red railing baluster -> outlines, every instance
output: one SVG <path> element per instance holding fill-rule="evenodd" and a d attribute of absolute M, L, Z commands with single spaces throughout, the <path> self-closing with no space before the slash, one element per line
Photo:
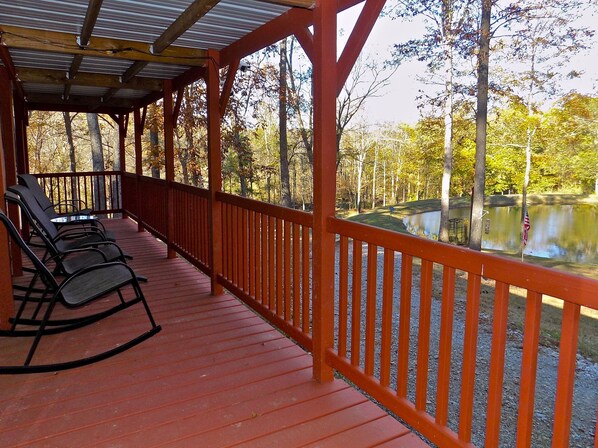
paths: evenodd
<path fill-rule="evenodd" d="M 368 243 L 367 272 L 366 312 L 365 345 L 365 370 L 366 375 L 373 375 L 374 370 L 375 354 L 376 313 L 376 307 L 377 269 L 377 246 Z"/>
<path fill-rule="evenodd" d="M 554 422 L 552 448 L 564 448 L 569 447 L 573 400 L 573 395 L 575 380 L 577 347 L 578 341 L 580 314 L 580 305 L 565 301 L 563 309 L 563 315 L 561 329 L 561 336 L 559 350 L 559 362 L 554 413 L 555 417 Z"/>
<path fill-rule="evenodd" d="M 391 355 L 392 322 L 393 308 L 394 266 L 394 251 L 388 249 L 384 249 L 383 286 L 381 331 L 380 368 L 380 384 L 385 387 L 390 387 Z"/>
<path fill-rule="evenodd" d="M 348 261 L 348 238 L 342 235 L 340 239 L 339 262 L 339 304 L 338 343 L 338 353 L 340 357 L 345 358 L 347 355 L 347 330 L 348 308 L 348 274 L 349 270 Z"/>
<path fill-rule="evenodd" d="M 293 229 L 293 268 L 293 291 L 292 295 L 293 305 L 293 326 L 299 328 L 301 320 L 300 318 L 301 314 L 301 299 L 300 295 L 301 287 L 301 273 L 300 269 L 301 255 L 300 227 L 297 223 L 293 223 L 292 227 Z"/>
<path fill-rule="evenodd" d="M 276 301 L 275 305 L 276 313 L 281 317 L 283 313 L 283 296 L 284 292 L 283 285 L 283 235 L 282 230 L 283 228 L 281 219 L 276 219 L 276 267 L 275 265 L 276 272 L 275 288 L 276 292 Z"/>
<path fill-rule="evenodd" d="M 403 254 L 401 264 L 401 282 L 399 328 L 398 361 L 397 374 L 397 395 L 403 399 L 407 396 L 409 358 L 410 336 L 411 305 L 412 283 L 413 257 L 410 255 Z"/>
<path fill-rule="evenodd" d="M 291 243 L 292 239 L 291 230 L 291 223 L 285 219 L 284 224 L 284 263 L 283 267 L 284 271 L 284 296 L 283 300 L 284 304 L 284 319 L 287 321 L 291 321 L 291 271 Z"/>
<path fill-rule="evenodd" d="M 478 274 L 468 274 L 467 299 L 463 359 L 461 382 L 460 416 L 459 423 L 459 438 L 466 442 L 471 442 L 471 437 L 475 377 L 476 367 L 477 345 L 479 316 L 480 290 L 481 277 Z"/>
<path fill-rule="evenodd" d="M 310 332 L 310 256 L 310 230 L 307 226 L 303 226 L 302 231 L 302 331 L 307 334 Z"/>
<path fill-rule="evenodd" d="M 361 295 L 362 273 L 362 241 L 353 239 L 353 261 L 352 284 L 351 324 L 351 362 L 353 366 L 360 366 L 361 344 Z"/>
<path fill-rule="evenodd" d="M 433 269 L 433 263 L 428 260 L 422 260 L 421 269 L 420 301 L 419 305 L 418 340 L 417 366 L 416 389 L 415 405 L 417 410 L 426 412 L 427 400 L 428 372 L 430 345 L 430 336 L 432 293 Z"/>
<path fill-rule="evenodd" d="M 497 282 L 495 286 L 495 297 L 491 355 L 490 360 L 489 380 L 487 421 L 485 442 L 487 446 L 499 446 L 504 374 L 504 364 L 506 345 L 506 338 L 508 318 L 509 292 L 509 285 L 502 282 Z"/>
<path fill-rule="evenodd" d="M 454 315 L 455 279 L 455 269 L 451 267 L 445 266 L 443 272 L 443 281 L 440 332 L 439 347 L 438 376 L 438 381 L 436 407 L 436 422 L 442 426 L 446 426 L 448 418 L 448 412 L 450 385 L 450 375 L 452 348 L 452 339 Z"/>
<path fill-rule="evenodd" d="M 275 312 L 276 300 L 276 284 L 275 286 L 276 278 L 276 261 L 275 257 L 276 249 L 275 231 L 276 225 L 276 218 L 270 216 L 269 221 L 269 232 L 268 236 L 269 250 L 268 261 L 269 259 L 268 272 L 268 290 L 269 288 L 268 297 L 268 306 L 270 310 Z"/>

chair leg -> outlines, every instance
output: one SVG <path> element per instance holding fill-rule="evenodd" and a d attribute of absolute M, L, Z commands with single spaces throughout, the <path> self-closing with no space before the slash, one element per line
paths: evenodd
<path fill-rule="evenodd" d="M 38 345 L 44 332 L 47 323 L 55 306 L 57 298 L 55 295 L 50 302 L 38 329 L 37 333 L 31 346 L 26 359 L 23 366 L 29 366 Z"/>

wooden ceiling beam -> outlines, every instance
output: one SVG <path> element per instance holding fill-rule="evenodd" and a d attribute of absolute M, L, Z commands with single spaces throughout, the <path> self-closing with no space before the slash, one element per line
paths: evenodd
<path fill-rule="evenodd" d="M 220 0 L 195 0 L 155 41 L 152 46 L 152 53 L 159 54 L 166 50 L 179 37 L 192 26 L 201 18 L 207 14 L 212 8 L 220 2 Z"/>
<path fill-rule="evenodd" d="M 296 7 L 308 9 L 314 9 L 315 5 L 315 0 L 257 0 L 266 3 L 276 4 L 278 5 L 292 7 Z"/>
<path fill-rule="evenodd" d="M 160 54 L 153 54 L 150 50 L 151 45 L 142 42 L 96 37 L 91 37 L 86 47 L 79 46 L 77 42 L 78 36 L 74 34 L 32 29 L 12 26 L 2 25 L 0 29 L 0 35 L 3 43 L 10 48 L 32 50 L 97 57 L 113 58 L 156 63 L 198 66 L 204 66 L 206 62 L 207 52 L 203 50 L 184 47 L 169 47 Z"/>
<path fill-rule="evenodd" d="M 83 46 L 87 45 L 91 36 L 97 20 L 102 4 L 103 0 L 89 0 L 88 8 L 87 9 L 86 14 L 80 34 L 79 39 L 79 45 Z"/>
<path fill-rule="evenodd" d="M 33 110 L 57 112 L 62 112 L 85 113 L 90 112 L 104 114 L 128 114 L 132 109 L 128 107 L 122 108 L 120 107 L 104 106 L 97 108 L 85 105 L 61 104 L 37 102 L 27 102 L 27 106 L 28 110 Z"/>
<path fill-rule="evenodd" d="M 78 40 L 79 45 L 85 47 L 88 43 L 90 38 L 102 5 L 103 0 L 89 0 L 89 2 L 82 28 Z M 75 78 L 78 72 L 83 59 L 83 55 L 77 54 L 73 58 L 69 72 L 70 79 Z M 67 99 L 70 94 L 70 84 L 65 85 L 63 96 Z"/>
<path fill-rule="evenodd" d="M 115 75 L 110 75 L 86 73 L 79 73 L 76 78 L 72 79 L 64 71 L 44 69 L 22 68 L 16 68 L 17 74 L 19 80 L 23 82 L 58 85 L 69 85 L 90 86 L 112 88 L 124 88 L 137 90 L 160 91 L 162 87 L 162 80 L 158 79 L 135 77 L 126 83 L 122 82 L 120 77 Z"/>
<path fill-rule="evenodd" d="M 294 8 L 256 29 L 220 51 L 221 58 L 220 61 L 222 67 L 227 66 L 237 59 L 241 59 L 251 54 L 283 39 L 303 28 L 313 25 L 313 11 L 300 8 Z M 337 12 L 341 12 L 365 1 L 366 0 L 337 0 Z"/>
<path fill-rule="evenodd" d="M 134 101 L 129 99 L 117 98 L 112 99 L 109 104 L 102 105 L 99 101 L 98 97 L 82 96 L 72 96 L 65 100 L 62 95 L 35 93 L 27 95 L 27 104 L 33 103 L 38 104 L 72 106 L 85 106 L 91 109 L 101 109 L 103 106 L 115 108 L 129 109 L 133 107 Z"/>
<path fill-rule="evenodd" d="M 151 54 L 162 54 L 168 52 L 171 44 L 202 17 L 210 11 L 221 0 L 196 0 L 158 37 L 150 47 Z M 139 73 L 148 63 L 144 61 L 137 61 L 128 68 L 123 75 L 123 81 L 127 82 Z M 116 89 L 112 89 L 104 96 L 103 100 L 107 101 L 116 93 Z"/>

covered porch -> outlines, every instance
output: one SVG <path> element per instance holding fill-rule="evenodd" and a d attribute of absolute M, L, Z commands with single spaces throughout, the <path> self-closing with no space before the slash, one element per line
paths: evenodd
<path fill-rule="evenodd" d="M 149 278 L 144 290 L 154 315 L 163 327 L 162 332 L 136 348 L 112 359 L 85 367 L 56 373 L 0 377 L 1 415 L 0 436 L 5 446 L 112 446 L 256 446 L 366 446 L 409 447 L 426 446 L 416 435 L 341 379 L 321 384 L 313 380 L 311 356 L 258 316 L 232 295 L 211 296 L 209 278 L 181 258 L 164 258 L 164 245 L 147 233 L 138 233 L 136 224 L 129 220 L 111 220 L 105 223 L 117 236 L 120 245 L 133 256 L 132 267 Z M 118 341 L 130 321 L 137 322 L 136 316 L 122 313 L 109 322 L 101 322 L 83 331 L 84 335 L 63 334 L 45 340 L 38 356 L 51 359 L 78 356 L 80 342 L 93 352 L 95 345 L 109 344 L 111 339 Z M 11 358 L 11 351 L 3 347 L 0 364 Z"/>
<path fill-rule="evenodd" d="M 133 267 L 150 279 L 143 287 L 163 331 L 145 343 L 111 360 L 54 375 L 0 377 L 3 404 L 0 435 L 15 445 L 82 445 L 263 446 L 420 446 L 422 441 L 386 412 L 392 413 L 437 446 L 502 445 L 530 446 L 540 432 L 556 447 L 568 447 L 576 412 L 596 413 L 596 408 L 574 408 L 579 334 L 582 307 L 598 310 L 598 281 L 338 219 L 335 214 L 335 100 L 385 2 L 376 0 L 185 1 L 171 11 L 160 10 L 162 2 L 129 2 L 132 10 L 115 1 L 77 2 L 77 11 L 67 11 L 81 25 L 74 33 L 49 5 L 23 1 L 25 11 L 40 10 L 39 16 L 57 14 L 56 27 L 24 28 L 12 3 L 0 1 L 2 37 L 0 106 L 2 138 L 0 193 L 16 182 L 16 174 L 29 172 L 27 152 L 27 111 L 36 110 L 95 112 L 110 116 L 118 126 L 120 171 L 36 174 L 54 201 L 85 192 L 102 182 L 106 196 L 94 212 L 124 217 L 106 222 L 118 235 L 117 241 L 134 256 Z M 296 37 L 313 63 L 314 211 L 312 214 L 223 193 L 220 125 L 241 58 L 291 34 Z M 175 182 L 173 132 L 184 86 L 203 78 L 207 87 L 208 189 L 198 188 Z M 562 328 L 554 381 L 537 385 L 544 295 L 560 299 Z M 165 179 L 143 176 L 142 140 L 147 106 L 161 98 L 164 118 Z M 20 274 L 20 259 L 0 232 L 0 320 L 4 326 L 13 312 L 11 281 Z M 365 5 L 343 52 L 337 56 L 336 13 L 358 4 Z M 509 312 L 517 297 L 523 301 L 525 319 L 514 366 L 505 360 L 511 338 Z M 554 397 L 550 415 L 544 422 L 535 413 L 538 385 Z M 128 126 L 134 129 L 135 165 L 127 167 L 125 149 Z M 157 29 L 150 43 L 136 41 L 136 25 Z M 102 10 L 122 28 L 108 39 Z M 218 43 L 200 33 L 202 25 L 215 28 L 224 36 Z M 510 405 L 513 429 L 505 440 L 505 404 Z M 505 382 L 516 382 L 517 393 L 507 401 L 503 392 Z M 107 74 L 81 62 L 102 57 Z M 44 61 L 67 62 L 67 71 L 49 69 Z M 46 356 L 66 354 L 61 344 L 46 349 Z M 596 428 L 583 428 L 586 435 L 596 443 Z M 164 64 L 170 64 L 163 78 L 153 77 Z M 382 404 L 385 411 L 366 399 L 362 392 Z M 15 223 L 20 221 L 16 210 L 7 210 Z M 481 344 L 482 334 L 491 335 L 488 345 Z M 163 17 L 163 24 L 152 24 L 151 17 Z M 31 52 L 38 52 L 35 64 L 29 64 Z M 103 34 L 93 38 L 95 23 Z"/>

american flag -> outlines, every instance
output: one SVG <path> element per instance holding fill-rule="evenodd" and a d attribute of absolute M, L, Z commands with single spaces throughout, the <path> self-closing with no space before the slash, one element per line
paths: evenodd
<path fill-rule="evenodd" d="M 531 226 L 530 225 L 530 220 L 528 212 L 526 210 L 523 223 L 524 228 L 523 237 L 523 241 L 524 245 L 527 245 L 528 237 L 528 233 Z"/>

